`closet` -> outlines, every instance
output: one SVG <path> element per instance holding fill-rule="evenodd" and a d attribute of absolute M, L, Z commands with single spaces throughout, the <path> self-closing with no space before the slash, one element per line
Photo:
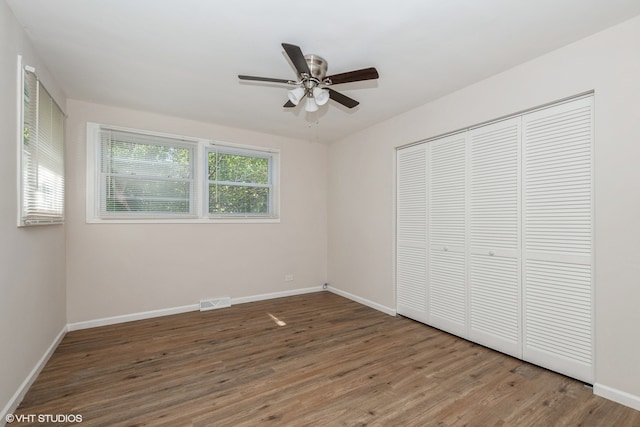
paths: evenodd
<path fill-rule="evenodd" d="M 567 101 L 444 137 L 397 149 L 396 262 L 397 313 L 505 353 L 590 383 L 593 378 L 593 98 L 589 96 Z"/>

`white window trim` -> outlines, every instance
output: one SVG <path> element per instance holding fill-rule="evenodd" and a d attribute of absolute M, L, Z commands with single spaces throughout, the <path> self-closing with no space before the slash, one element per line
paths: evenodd
<path fill-rule="evenodd" d="M 180 135 L 136 129 L 132 128 L 87 122 L 86 145 L 86 223 L 99 224 L 135 224 L 146 223 L 161 224 L 200 223 L 206 224 L 219 223 L 280 223 L 280 205 L 279 182 L 280 167 L 279 162 L 280 150 L 262 147 L 229 143 Z M 98 152 L 100 141 L 98 137 L 101 128 L 107 128 L 111 130 L 138 133 L 145 135 L 176 139 L 196 144 L 194 163 L 195 167 L 194 178 L 194 193 L 201 197 L 195 197 L 194 216 L 183 216 L 178 217 L 150 215 L 143 214 L 135 218 L 104 217 L 100 215 L 100 192 L 98 187 L 101 183 L 97 176 L 100 169 Z M 209 215 L 208 210 L 208 180 L 206 176 L 207 167 L 207 150 L 214 146 L 223 147 L 232 152 L 238 152 L 245 151 L 251 154 L 262 154 L 271 158 L 272 190 L 270 203 L 272 215 L 268 216 L 250 215 Z"/>
<path fill-rule="evenodd" d="M 16 168 L 17 177 L 16 182 L 17 208 L 16 211 L 17 212 L 16 223 L 18 227 L 23 227 L 22 214 L 23 199 L 22 192 L 22 155 L 24 116 L 23 106 L 24 102 L 23 97 L 24 86 L 23 79 L 23 72 L 22 55 L 18 55 L 17 58 L 16 91 L 17 113 L 16 127 L 17 131 Z"/>

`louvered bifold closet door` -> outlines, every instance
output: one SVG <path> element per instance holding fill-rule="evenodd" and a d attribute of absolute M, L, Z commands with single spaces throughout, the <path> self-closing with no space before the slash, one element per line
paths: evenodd
<path fill-rule="evenodd" d="M 470 301 L 469 338 L 474 341 L 516 357 L 522 357 L 521 338 L 520 218 L 520 128 L 521 118 L 517 117 L 471 130 L 469 134 L 470 154 L 469 195 L 469 295 Z"/>
<path fill-rule="evenodd" d="M 430 151 L 428 168 L 429 220 L 429 231 L 428 235 L 429 245 L 429 324 L 462 337 L 467 337 L 466 247 L 466 133 L 461 133 L 430 142 L 429 147 Z"/>
<path fill-rule="evenodd" d="M 427 144 L 423 144 L 397 150 L 397 193 L 396 234 L 397 238 L 396 251 L 396 287 L 397 301 L 396 305 L 397 313 L 426 323 L 428 321 L 427 290 Z"/>
<path fill-rule="evenodd" d="M 592 98 L 588 97 L 558 105 L 523 116 L 523 206 L 524 212 L 523 319 L 524 359 L 589 383 L 593 382 L 592 210 L 593 202 L 592 193 Z"/>

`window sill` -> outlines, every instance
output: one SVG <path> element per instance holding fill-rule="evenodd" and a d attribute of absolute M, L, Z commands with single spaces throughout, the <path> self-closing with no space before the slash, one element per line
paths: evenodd
<path fill-rule="evenodd" d="M 111 219 L 99 218 L 86 218 L 86 224 L 251 224 L 274 223 L 280 223 L 280 217 L 237 217 L 221 218 L 217 217 L 213 218 L 150 218 L 145 218 L 133 219 L 115 218 Z"/>

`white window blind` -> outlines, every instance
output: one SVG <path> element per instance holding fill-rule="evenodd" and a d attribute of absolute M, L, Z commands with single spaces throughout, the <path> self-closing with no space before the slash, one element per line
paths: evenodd
<path fill-rule="evenodd" d="M 21 180 L 20 203 L 21 209 L 19 221 L 20 225 L 29 225 L 55 223 L 61 223 L 64 219 L 64 114 L 31 70 L 24 69 L 22 83 L 23 87 L 22 94 L 23 119 L 21 151 Z"/>
<path fill-rule="evenodd" d="M 100 177 L 99 182 L 100 190 L 99 211 L 101 216 L 135 217 L 156 216 L 195 216 L 194 165 L 195 144 L 171 138 L 147 135 L 130 132 L 103 128 L 99 133 L 99 163 Z"/>

